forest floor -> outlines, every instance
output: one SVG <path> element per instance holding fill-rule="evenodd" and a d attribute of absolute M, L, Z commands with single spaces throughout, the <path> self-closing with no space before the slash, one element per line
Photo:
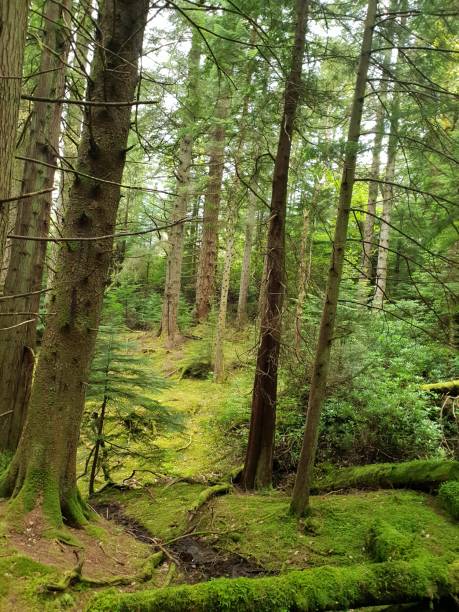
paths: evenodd
<path fill-rule="evenodd" d="M 183 415 L 183 430 L 156 440 L 165 453 L 159 469 L 151 465 L 152 473 L 139 471 L 129 482 L 133 488 L 107 489 L 89 501 L 101 518 L 85 530 L 70 530 L 73 546 L 45 536 L 32 515 L 27 518 L 25 531 L 21 533 L 6 532 L 2 518 L 6 508 L 6 502 L 0 503 L 0 611 L 91 610 L 93 595 L 113 586 L 109 593 L 138 592 L 183 583 L 193 584 L 219 577 L 235 578 L 279 575 L 294 569 L 307 569 L 325 566 L 348 567 L 396 558 L 416 558 L 425 555 L 451 560 L 459 558 L 459 529 L 433 496 L 409 490 L 338 491 L 312 497 L 312 515 L 300 522 L 288 515 L 289 492 L 273 490 L 256 494 L 245 493 L 232 486 L 228 474 L 237 467 L 234 458 L 218 447 L 214 417 L 228 408 L 228 402 L 248 404 L 252 375 L 249 367 L 250 338 L 242 336 L 227 349 L 228 380 L 216 385 L 205 371 L 198 374 L 203 378 L 189 378 L 181 376 L 201 351 L 200 340 L 190 340 L 174 351 L 164 349 L 158 340 L 146 334 L 138 334 L 139 348 L 155 369 L 168 377 L 172 384 L 155 396 L 162 402 Z M 403 549 L 396 543 L 382 560 L 371 538 L 376 525 L 382 525 L 403 542 Z M 55 587 L 65 573 L 75 567 L 78 561 L 84 560 L 82 575 L 108 583 L 97 587 L 81 581 L 59 592 Z M 152 555 L 163 552 L 162 563 L 146 576 L 144 569 Z M 120 481 L 132 474 L 133 466 L 127 464 L 119 474 Z"/>

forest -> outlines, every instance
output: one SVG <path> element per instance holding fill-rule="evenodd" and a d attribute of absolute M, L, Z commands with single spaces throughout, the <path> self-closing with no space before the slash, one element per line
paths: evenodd
<path fill-rule="evenodd" d="M 459 7 L 451 0 L 0 0 L 0 612 L 83 611 L 207 612 L 446 611 L 459 610 L 459 104 Z"/>

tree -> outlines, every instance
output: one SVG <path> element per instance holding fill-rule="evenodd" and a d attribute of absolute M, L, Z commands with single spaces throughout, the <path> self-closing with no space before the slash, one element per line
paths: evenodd
<path fill-rule="evenodd" d="M 44 27 L 41 58 L 35 96 L 48 99 L 52 102 L 34 101 L 30 119 L 25 154 L 26 160 L 24 164 L 20 195 L 18 199 L 14 235 L 19 236 L 48 237 L 55 169 L 59 144 L 59 133 L 62 105 L 51 101 L 63 98 L 65 69 L 70 43 L 66 28 L 71 1 L 65 0 L 60 4 L 47 0 L 44 9 Z M 40 301 L 40 292 L 46 253 L 46 242 L 15 238 L 11 242 L 9 262 L 0 308 L 2 327 L 10 329 L 1 330 L 0 359 L 0 370 L 3 374 L 0 383 L 0 405 L 10 413 L 0 420 L 0 449 L 14 451 L 17 446 L 25 417 L 32 379 L 36 341 L 36 331 Z M 4 299 L 18 294 L 22 296 L 14 299 Z M 33 199 L 27 196 L 31 193 L 38 193 Z"/>
<path fill-rule="evenodd" d="M 179 145 L 179 156 L 177 172 L 177 196 L 174 202 L 171 217 L 171 223 L 175 224 L 168 230 L 168 239 L 166 273 L 162 311 L 161 334 L 169 345 L 173 345 L 179 336 L 178 317 L 179 300 L 181 289 L 181 278 L 184 242 L 184 225 L 183 221 L 189 209 L 192 156 L 193 141 L 194 137 L 193 130 L 195 119 L 195 108 L 197 101 L 199 74 L 200 50 L 200 34 L 195 27 L 192 33 L 191 45 L 188 57 L 188 90 L 183 112 L 183 133 Z"/>
<path fill-rule="evenodd" d="M 106 0 L 99 15 L 97 30 L 98 34 L 87 95 L 84 126 L 76 170 L 63 229 L 64 245 L 60 252 L 55 282 L 55 294 L 50 302 L 53 313 L 49 314 L 34 380 L 25 426 L 16 452 L 7 470 L 0 479 L 0 496 L 13 498 L 10 508 L 20 515 L 38 507 L 46 523 L 59 527 L 64 517 L 71 524 L 84 525 L 89 514 L 78 491 L 76 481 L 76 453 L 84 404 L 85 390 L 98 327 L 104 290 L 111 259 L 113 236 L 120 193 L 120 184 L 126 156 L 132 102 L 138 77 L 137 63 L 141 53 L 144 29 L 149 5 L 148 0 Z"/>
<path fill-rule="evenodd" d="M 272 477 L 272 460 L 274 439 L 277 390 L 277 379 L 280 344 L 282 309 L 284 292 L 285 226 L 289 165 L 295 117 L 301 94 L 301 80 L 305 41 L 306 18 L 309 4 L 307 0 L 297 0 L 295 12 L 296 19 L 294 44 L 292 52 L 290 73 L 287 78 L 284 95 L 284 105 L 273 177 L 265 270 L 263 309 L 260 316 L 260 336 L 252 398 L 251 418 L 248 443 L 243 474 L 243 484 L 246 489 L 262 488 L 271 485 Z"/>
<path fill-rule="evenodd" d="M 202 226 L 202 239 L 197 271 L 195 312 L 197 322 L 204 322 L 209 314 L 214 299 L 218 249 L 218 221 L 220 206 L 224 165 L 224 154 L 226 130 L 226 123 L 230 110 L 231 100 L 228 89 L 228 83 L 221 84 L 216 104 L 215 115 L 215 124 L 210 137 L 209 150 L 209 167 L 208 180 L 205 197 Z"/>
<path fill-rule="evenodd" d="M 332 341 L 334 333 L 339 291 L 343 268 L 350 210 L 355 177 L 358 144 L 360 135 L 366 83 L 372 45 L 373 30 L 375 25 L 377 0 L 369 0 L 364 27 L 362 44 L 352 105 L 347 141 L 347 145 L 340 187 L 339 202 L 325 297 L 311 382 L 304 435 L 291 503 L 291 511 L 296 515 L 303 515 L 308 508 L 310 486 L 316 450 L 321 409 L 325 394 Z"/>
<path fill-rule="evenodd" d="M 8 199 L 11 195 L 11 183 L 15 146 L 16 131 L 20 102 L 23 59 L 28 16 L 29 0 L 3 0 L 0 5 L 0 22 L 1 26 L 0 49 L 0 145 L 0 269 L 4 260 L 9 214 L 9 204 Z"/>

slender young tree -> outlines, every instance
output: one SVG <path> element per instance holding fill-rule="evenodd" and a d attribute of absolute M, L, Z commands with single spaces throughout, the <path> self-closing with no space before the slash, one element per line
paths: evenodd
<path fill-rule="evenodd" d="M 302 71 L 305 43 L 306 22 L 309 4 L 308 0 L 297 0 L 295 11 L 296 22 L 290 69 L 285 86 L 284 99 L 284 106 L 272 183 L 272 189 L 266 258 L 263 307 L 260 318 L 260 336 L 252 398 L 252 409 L 248 444 L 243 474 L 243 484 L 246 489 L 262 488 L 272 485 L 272 462 L 275 426 L 277 391 L 277 376 L 280 345 L 282 307 L 284 294 L 285 224 L 289 167 L 294 124 L 301 93 Z"/>
<path fill-rule="evenodd" d="M 85 117 L 74 182 L 72 187 L 63 229 L 64 239 L 68 241 L 60 251 L 55 283 L 56 291 L 50 303 L 52 310 L 48 318 L 34 380 L 26 421 L 17 450 L 7 470 L 0 478 L 0 497 L 13 497 L 9 510 L 20 515 L 39 507 L 46 524 L 61 526 L 64 516 L 70 524 L 85 524 L 89 513 L 78 492 L 76 480 L 76 454 L 89 370 L 98 328 L 103 296 L 111 259 L 113 238 L 99 238 L 112 235 L 115 227 L 130 124 L 131 106 L 138 78 L 138 65 L 149 4 L 148 0 L 106 0 L 102 6 L 97 25 L 98 39 L 94 54 L 87 95 L 90 104 L 85 107 Z"/>
<path fill-rule="evenodd" d="M 2 374 L 0 381 L 0 405 L 7 414 L 0 421 L 0 449 L 15 451 L 24 421 L 30 390 L 36 344 L 36 331 L 42 281 L 46 252 L 46 242 L 12 239 L 8 268 L 4 285 L 3 297 L 0 301 L 1 324 L 4 330 L 0 332 L 0 370 Z M 29 161 L 24 162 L 21 195 L 26 195 L 25 199 L 18 199 L 14 234 L 20 236 L 31 236 L 46 237 L 48 233 L 52 199 L 51 192 L 54 182 L 54 168 L 56 164 L 62 105 L 58 103 L 34 101 L 31 114 L 25 156 Z M 65 67 L 69 48 L 69 39 L 66 20 L 70 17 L 71 0 L 63 0 L 61 4 L 48 0 L 44 8 L 44 28 L 40 66 L 35 96 L 50 99 L 62 99 L 64 94 Z M 30 199 L 26 194 L 39 192 L 45 189 L 49 191 Z M 18 294 L 22 296 L 13 300 L 5 298 Z"/>
<path fill-rule="evenodd" d="M 0 270 L 3 265 L 10 206 L 6 201 L 11 195 L 11 185 L 17 124 L 20 102 L 23 60 L 28 17 L 29 0 L 1 0 L 0 5 L 0 149 Z"/>
<path fill-rule="evenodd" d="M 305 205 L 303 213 L 303 221 L 300 246 L 298 278 L 297 283 L 298 291 L 295 310 L 295 349 L 298 355 L 299 353 L 302 341 L 301 327 L 303 310 L 307 294 L 311 268 L 311 258 L 308 252 L 308 247 L 311 241 L 310 231 L 311 223 L 311 215 L 313 212 L 317 201 L 319 186 L 315 185 L 310 206 Z"/>
<path fill-rule="evenodd" d="M 339 197 L 339 203 L 325 297 L 309 394 L 309 398 L 304 436 L 291 503 L 291 512 L 300 517 L 308 510 L 310 486 L 317 445 L 321 408 L 325 395 L 331 348 L 334 331 L 340 284 L 342 276 L 351 202 L 355 177 L 358 144 L 360 135 L 366 83 L 372 46 L 373 30 L 375 25 L 377 6 L 377 0 L 369 0 L 364 27 L 362 44 L 353 99 Z"/>
<path fill-rule="evenodd" d="M 219 309 L 215 334 L 214 359 L 214 376 L 216 382 L 223 382 L 225 377 L 224 368 L 224 338 L 226 326 L 226 322 L 228 298 L 230 283 L 231 269 L 233 258 L 237 216 L 237 211 L 235 203 L 233 199 L 235 195 L 230 193 L 228 204 L 227 217 L 226 249 L 223 269 Z M 239 183 L 235 181 L 236 185 Z"/>
<path fill-rule="evenodd" d="M 248 194 L 248 201 L 246 213 L 244 239 L 244 247 L 242 259 L 241 271 L 239 287 L 237 314 L 237 325 L 240 329 L 247 323 L 247 307 L 250 279 L 250 275 L 252 252 L 256 223 L 257 197 L 256 198 L 258 170 L 258 165 L 251 181 L 251 188 Z"/>
<path fill-rule="evenodd" d="M 193 28 L 191 46 L 188 57 L 188 90 L 184 106 L 184 132 L 179 145 L 179 156 L 177 172 L 177 196 L 174 202 L 171 217 L 171 222 L 176 224 L 168 230 L 168 236 L 166 274 L 162 311 L 161 328 L 160 332 L 168 345 L 174 345 L 180 336 L 178 317 L 184 242 L 184 223 L 179 221 L 184 219 L 189 209 L 193 139 L 193 129 L 196 118 L 195 112 L 198 90 L 200 53 L 200 44 L 201 38 L 198 29 Z"/>

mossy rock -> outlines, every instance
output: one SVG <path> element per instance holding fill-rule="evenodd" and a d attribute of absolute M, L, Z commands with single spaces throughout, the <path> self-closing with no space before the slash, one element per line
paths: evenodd
<path fill-rule="evenodd" d="M 324 492 L 334 490 L 358 488 L 358 489 L 373 488 L 408 488 L 426 490 L 439 487 L 441 483 L 451 480 L 459 480 L 459 462 L 450 460 L 416 460 L 411 462 L 377 464 L 339 469 L 329 474 L 324 478 L 314 483 L 312 489 L 314 493 Z"/>
<path fill-rule="evenodd" d="M 329 566 L 302 571 L 295 571 L 276 577 L 226 579 L 222 578 L 203 583 L 150 590 L 129 594 L 122 594 L 112 591 L 98 595 L 89 602 L 86 612 L 127 612 L 131 611 L 156 612 L 217 612 L 221 611 L 254 612 L 290 611 L 303 612 L 343 609 L 373 605 L 410 602 L 457 594 L 459 587 L 459 567 L 440 558 L 424 557 L 409 561 L 397 561 L 337 568 Z"/>
<path fill-rule="evenodd" d="M 447 511 L 455 520 L 459 520 L 459 481 L 448 481 L 450 482 L 443 483 L 440 487 L 438 495 L 440 501 L 442 505 Z"/>

